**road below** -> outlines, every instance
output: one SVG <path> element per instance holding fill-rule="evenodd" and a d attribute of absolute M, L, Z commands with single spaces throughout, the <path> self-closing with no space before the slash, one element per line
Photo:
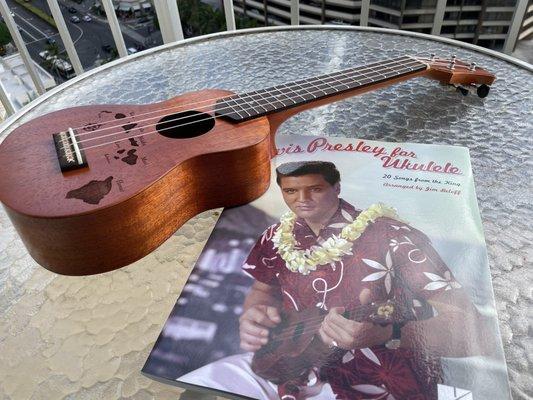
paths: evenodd
<path fill-rule="evenodd" d="M 74 14 L 81 19 L 85 15 L 89 14 L 89 8 L 90 0 L 86 0 L 79 4 L 70 1 L 60 3 L 60 7 L 84 70 L 88 70 L 100 65 L 102 61 L 111 55 L 101 48 L 106 45 L 114 46 L 114 41 L 109 26 L 106 21 L 100 21 L 94 18 L 89 22 L 82 21 L 78 23 L 71 23 L 70 19 Z M 46 49 L 49 41 L 55 41 L 66 58 L 62 41 L 57 30 L 46 22 L 12 0 L 7 0 L 8 5 L 14 14 L 14 19 L 32 58 L 44 66 L 42 61 L 38 54 Z M 134 47 L 139 44 L 146 44 L 143 35 L 149 29 L 140 29 L 139 33 L 133 34 L 133 38 L 124 33 L 124 38 L 127 47 Z M 45 0 L 32 0 L 32 5 L 39 8 L 50 15 L 50 11 Z M 61 82 L 65 79 L 52 71 L 57 81 Z M 76 14 L 68 11 L 68 7 L 73 7 L 77 10 Z"/>

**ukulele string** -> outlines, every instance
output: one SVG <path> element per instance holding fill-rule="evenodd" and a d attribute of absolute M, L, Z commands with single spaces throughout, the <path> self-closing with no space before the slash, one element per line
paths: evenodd
<path fill-rule="evenodd" d="M 209 120 L 215 120 L 233 113 L 229 113 L 227 114 L 219 114 L 214 116 L 210 116 L 205 118 L 191 121 L 186 123 L 178 124 L 159 129 L 154 130 L 137 135 L 121 138 L 104 143 L 87 147 L 83 149 L 84 151 L 118 142 L 135 138 L 176 128 Z M 125 132 L 123 131 L 119 131 L 117 132 L 108 134 L 79 141 L 78 144 L 100 139 L 107 137 L 118 135 Z M 318 88 L 318 90 L 313 91 L 307 90 L 308 94 L 314 95 L 324 91 Z M 172 121 L 186 119 L 191 119 L 190 115 L 185 117 L 177 118 L 173 120 L 163 122 L 166 124 Z M 254 110 L 254 106 L 249 104 L 249 107 L 241 107 L 241 110 Z M 400 73 L 410 72 L 411 70 L 408 66 L 407 69 L 403 71 L 394 71 Z M 159 125 L 157 124 L 150 124 L 141 128 L 146 128 Z M 272 102 L 267 104 L 272 105 Z"/>
<path fill-rule="evenodd" d="M 177 105 L 136 115 L 135 118 L 160 112 L 162 111 L 173 110 L 203 103 L 230 98 L 234 96 L 240 96 L 237 94 L 232 94 L 226 96 L 216 97 L 204 100 L 181 105 Z M 116 120 L 112 120 L 101 124 L 96 123 L 72 128 L 73 129 L 84 129 L 96 126 L 100 127 L 100 126 L 114 122 L 120 122 L 115 125 L 106 128 L 96 129 L 90 132 L 78 134 L 78 136 L 89 134 L 99 131 L 121 126 L 125 124 Z M 368 65 L 358 70 L 359 71 L 363 71 L 373 69 L 377 66 L 385 66 L 390 64 L 399 62 L 402 58 L 404 59 L 409 56 L 405 56 L 394 59 L 377 62 Z M 323 76 L 328 78 L 328 73 L 317 77 L 307 78 L 306 80 L 302 80 L 286 83 L 282 85 L 288 85 L 301 82 L 303 83 L 307 80 L 312 79 L 318 79 Z M 344 71 L 339 71 L 331 73 L 330 75 L 351 73 L 356 71 L 348 72 L 349 71 L 354 70 L 361 67 L 355 67 Z M 142 122 L 151 119 L 158 118 L 166 114 L 164 113 L 159 115 L 145 119 L 129 121 L 130 123 L 137 122 Z M 249 95 L 243 93 L 242 98 L 252 96 L 254 92 Z M 193 111 L 189 109 L 183 111 Z M 197 110 L 205 107 L 194 109 Z"/>
<path fill-rule="evenodd" d="M 123 124 L 115 125 L 90 132 L 77 134 L 76 137 L 79 137 L 93 134 L 99 132 L 118 127 L 123 129 L 106 135 L 97 136 L 79 141 L 78 143 L 82 143 L 124 133 L 124 128 L 121 127 L 128 124 L 121 123 Z M 346 76 L 346 77 L 334 80 L 342 85 L 348 86 L 345 82 L 352 82 L 356 76 Z M 286 106 L 282 101 L 278 100 L 276 95 L 270 95 L 265 97 L 261 96 L 261 100 L 266 100 L 269 106 L 273 104 L 267 100 L 272 99 Z M 380 73 L 378 71 L 376 76 L 370 76 L 363 74 L 359 71 L 355 71 L 355 75 L 363 75 L 361 79 L 370 78 L 379 78 Z M 168 120 L 164 122 L 166 124 L 184 119 L 190 119 L 192 116 L 185 116 Z M 147 121 L 153 119 L 158 119 L 163 116 L 163 114 L 148 118 L 142 120 L 135 120 L 137 122 Z M 241 110 L 247 111 L 256 108 L 250 103 L 245 104 L 250 107 L 246 108 L 241 106 Z M 403 64 L 393 66 L 395 67 L 405 68 L 411 65 L 414 61 Z M 206 106 L 197 108 L 197 110 L 213 108 L 215 105 L 211 104 Z M 232 110 L 232 105 L 216 110 L 219 111 Z M 396 64 L 400 62 L 399 60 L 395 61 L 390 61 L 388 69 L 394 68 L 391 64 Z M 143 126 L 142 128 L 146 128 L 159 125 L 159 121 L 156 123 Z M 329 87 L 324 83 L 314 87 L 325 93 L 319 86 L 324 86 Z M 320 94 L 315 91 L 311 92 L 304 88 L 302 88 L 308 92 L 302 94 L 311 94 L 314 96 L 315 93 Z M 253 96 L 253 91 L 250 95 L 242 95 L 241 99 Z M 262 108 L 267 112 L 266 108 L 252 98 L 251 100 L 256 102 Z M 353 74 L 354 73 L 342 72 L 336 74 L 339 75 Z M 299 93 L 294 90 L 292 90 L 296 95 L 303 98 Z M 278 86 L 286 86 L 295 83 L 286 83 Z M 175 128 L 181 125 L 175 125 L 168 128 Z M 219 116 L 234 114 L 231 112 L 227 114 L 222 114 Z M 196 110 L 184 110 L 180 112 L 194 111 Z M 193 122 L 201 122 L 202 120 L 197 120 Z M 293 100 L 290 100 L 295 104 L 297 103 Z M 188 105 L 183 105 L 179 107 L 184 107 Z M 128 121 L 128 123 L 133 123 L 133 121 Z M 398 72 L 396 69 L 394 72 Z M 205 101 L 211 101 L 210 99 Z M 212 118 L 206 118 L 205 120 Z"/>
<path fill-rule="evenodd" d="M 451 61 L 446 59 L 434 60 L 429 59 L 420 57 L 421 58 L 417 58 L 419 61 L 423 63 L 437 65 L 437 66 L 449 68 L 451 63 Z M 474 70 L 470 70 L 470 65 L 466 64 L 465 63 L 460 61 L 463 64 L 454 63 L 454 71 L 461 70 L 463 70 L 469 72 L 474 72 L 480 68 L 476 66 Z"/>
<path fill-rule="evenodd" d="M 280 342 L 288 339 L 294 337 L 294 333 L 288 332 L 290 330 L 294 330 L 299 324 L 304 323 L 311 323 L 312 325 L 305 327 L 305 330 L 311 329 L 313 331 L 319 328 L 327 315 L 320 315 L 322 316 L 312 317 L 296 321 L 295 323 L 283 327 L 283 331 L 273 339 L 268 341 L 273 343 Z M 366 315 L 364 305 L 358 308 L 349 312 L 350 314 L 348 319 L 353 320 L 357 322 L 370 322 L 368 321 L 359 321 L 357 320 Z M 339 315 L 343 316 L 342 314 Z M 303 335 L 304 333 L 300 334 Z"/>
<path fill-rule="evenodd" d="M 108 145 L 122 141 L 132 139 L 149 135 L 155 133 L 159 133 L 164 131 L 197 123 L 210 120 L 215 120 L 223 117 L 229 114 L 220 114 L 215 116 L 209 116 L 205 118 L 191 121 L 189 122 L 174 125 L 159 129 L 156 129 L 148 132 L 144 132 L 140 134 L 123 138 L 119 138 L 103 143 L 83 148 L 84 151 L 95 148 Z M 118 135 L 124 132 L 117 132 L 115 133 L 106 135 L 95 138 L 87 139 L 77 143 L 82 143 L 103 138 L 106 137 Z M 241 106 L 241 110 L 254 110 L 253 106 L 246 108 Z M 231 129 L 231 128 L 219 131 L 218 133 L 222 133 L 227 131 Z M 308 91 L 308 94 L 318 93 L 319 92 L 314 92 Z M 147 126 L 148 127 L 158 125 L 156 124 Z M 179 119 L 190 118 L 190 117 L 179 118 Z M 409 69 L 403 72 L 409 72 Z M 273 103 L 268 103 L 271 105 Z"/>
<path fill-rule="evenodd" d="M 313 323 L 317 322 L 318 324 L 305 328 L 314 329 L 320 327 L 327 314 L 325 315 L 321 315 L 304 319 L 297 320 L 294 324 L 290 324 L 283 327 L 283 331 L 280 335 L 276 336 L 276 339 L 282 338 L 283 341 L 295 335 L 291 333 L 286 337 L 281 336 L 288 330 L 296 328 L 299 324 L 304 323 Z M 362 304 L 353 309 L 340 313 L 341 316 L 347 319 L 352 320 L 356 322 L 368 322 L 373 323 L 372 321 L 368 321 L 360 320 L 364 317 L 369 314 L 369 308 L 372 305 L 366 304 Z M 344 317 L 345 313 L 348 313 L 348 317 Z"/>
<path fill-rule="evenodd" d="M 304 323 L 313 323 L 317 322 L 317 324 L 305 328 L 308 329 L 315 329 L 320 327 L 327 314 L 295 321 L 295 323 L 285 326 L 280 334 L 280 335 L 276 336 L 276 340 L 273 342 L 285 340 L 294 336 L 294 334 L 286 332 L 289 330 L 294 330 L 299 324 Z M 361 319 L 369 314 L 369 307 L 372 305 L 364 304 L 356 307 L 356 308 L 340 313 L 341 316 L 347 319 L 362 323 L 366 322 L 375 323 L 372 321 L 366 321 Z M 347 317 L 344 316 L 346 312 L 349 313 Z M 282 335 L 288 333 L 287 337 Z"/>

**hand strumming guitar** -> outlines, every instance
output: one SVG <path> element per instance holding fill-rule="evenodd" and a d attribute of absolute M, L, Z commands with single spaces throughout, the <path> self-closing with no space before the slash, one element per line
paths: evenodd
<path fill-rule="evenodd" d="M 392 337 L 392 326 L 388 325 L 384 327 L 368 322 L 358 322 L 344 318 L 341 314 L 345 311 L 345 307 L 335 307 L 330 309 L 328 314 L 324 319 L 319 330 L 319 335 L 324 344 L 328 346 L 335 346 L 347 350 L 365 348 L 383 344 Z"/>

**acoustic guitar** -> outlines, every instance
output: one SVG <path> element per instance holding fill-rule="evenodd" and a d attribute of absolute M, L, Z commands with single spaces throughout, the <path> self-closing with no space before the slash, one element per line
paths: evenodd
<path fill-rule="evenodd" d="M 455 85 L 463 92 L 474 90 L 483 98 L 496 77 L 482 69 L 455 59 L 423 58 L 405 56 L 242 94 L 221 90 L 205 90 L 181 95 L 163 102 L 144 105 L 90 105 L 56 111 L 23 124 L 8 135 L 0 146 L 0 200 L 32 257 L 43 267 L 60 274 L 85 275 L 105 272 L 130 264 L 154 250 L 192 216 L 207 209 L 244 204 L 258 198 L 269 186 L 271 157 L 275 156 L 274 135 L 281 123 L 298 112 L 420 76 Z"/>

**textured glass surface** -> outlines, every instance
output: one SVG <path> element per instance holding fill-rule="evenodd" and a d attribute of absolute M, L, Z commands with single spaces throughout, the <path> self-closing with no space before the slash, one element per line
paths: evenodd
<path fill-rule="evenodd" d="M 528 399 L 533 395 L 531 323 L 527 319 L 532 307 L 532 247 L 531 214 L 533 74 L 511 63 L 463 48 L 419 38 L 372 32 L 337 30 L 291 30 L 259 33 L 217 38 L 164 50 L 134 59 L 84 79 L 50 98 L 23 117 L 22 122 L 47 112 L 77 105 L 104 103 L 147 103 L 166 99 L 185 92 L 208 88 L 222 88 L 242 92 L 405 54 L 426 56 L 432 53 L 473 61 L 499 76 L 485 100 L 473 96 L 465 97 L 432 81 L 421 78 L 299 114 L 280 127 L 280 133 L 341 136 L 393 141 L 462 145 L 470 149 L 478 199 L 484 226 L 501 330 L 514 399 Z M 138 262 L 120 270 L 97 276 L 76 278 L 59 276 L 40 267 L 30 258 L 3 210 L 0 218 L 0 397 L 17 399 L 176 398 L 179 390 L 142 377 L 139 372 L 173 305 L 218 215 L 215 211 L 206 212 L 190 221 L 156 251 Z"/>

